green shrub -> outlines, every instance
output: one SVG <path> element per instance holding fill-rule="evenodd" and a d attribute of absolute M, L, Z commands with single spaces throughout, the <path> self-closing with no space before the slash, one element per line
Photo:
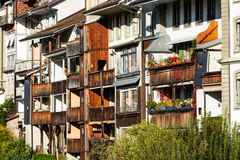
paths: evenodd
<path fill-rule="evenodd" d="M 189 128 L 180 128 L 168 129 L 160 128 L 150 123 L 145 122 L 136 125 L 128 129 L 125 136 L 123 136 L 116 140 L 114 144 L 109 146 L 105 148 L 101 148 L 97 159 L 102 160 L 100 159 L 115 160 L 115 159 L 122 160 L 173 160 L 178 159 L 189 160 L 193 159 L 200 160 L 228 160 L 226 159 L 236 160 L 240 159 L 240 135 L 235 127 L 230 130 L 225 120 L 221 118 L 203 118 L 200 123 L 197 121 L 193 122 Z M 94 147 L 98 147 L 97 151 L 99 151 L 99 145 Z"/>
<path fill-rule="evenodd" d="M 49 154 L 44 154 L 38 153 L 34 155 L 32 159 L 33 160 L 55 160 L 55 155 Z"/>

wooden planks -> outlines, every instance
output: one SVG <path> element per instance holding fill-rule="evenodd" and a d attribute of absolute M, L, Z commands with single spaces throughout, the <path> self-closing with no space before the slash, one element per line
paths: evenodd
<path fill-rule="evenodd" d="M 32 87 L 32 95 L 36 97 L 37 96 L 49 96 L 51 94 L 52 90 L 52 84 L 50 83 L 46 83 L 44 84 L 33 84 Z"/>
<path fill-rule="evenodd" d="M 89 87 L 100 87 L 102 83 L 102 86 L 112 85 L 114 82 L 114 78 L 115 74 L 114 73 L 114 69 L 110 70 L 104 71 L 102 71 L 90 73 L 88 77 L 89 85 Z"/>
<path fill-rule="evenodd" d="M 99 108 L 89 108 L 89 120 L 92 121 L 103 121 L 114 120 L 114 107 L 104 107 L 103 109 Z"/>
<path fill-rule="evenodd" d="M 186 63 L 184 64 L 180 64 L 172 66 L 158 68 L 150 71 L 150 81 L 151 85 L 159 85 L 175 83 L 181 82 L 192 81 L 195 79 L 195 68 L 194 64 L 190 63 Z"/>
<path fill-rule="evenodd" d="M 68 108 L 67 111 L 67 122 L 75 122 L 84 121 L 84 108 L 82 107 L 78 107 L 74 108 Z"/>
<path fill-rule="evenodd" d="M 156 125 L 163 128 L 170 128 L 177 127 L 184 128 L 189 126 L 194 119 L 194 109 L 193 111 L 179 112 L 172 112 L 160 113 L 152 115 L 151 122 Z"/>
<path fill-rule="evenodd" d="M 202 77 L 202 85 L 208 85 L 221 84 L 221 72 L 211 72 L 204 74 Z"/>

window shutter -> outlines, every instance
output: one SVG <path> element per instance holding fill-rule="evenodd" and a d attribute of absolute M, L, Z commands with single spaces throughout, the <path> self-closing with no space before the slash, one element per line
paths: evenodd
<path fill-rule="evenodd" d="M 120 111 L 120 101 L 121 103 L 120 96 L 120 91 L 119 88 L 116 92 L 116 112 L 119 113 Z"/>
<path fill-rule="evenodd" d="M 138 87 L 137 90 L 137 97 L 138 95 L 137 99 L 138 99 L 137 111 L 141 111 L 141 87 Z"/>
<path fill-rule="evenodd" d="M 240 79 L 237 79 L 237 103 L 238 107 L 237 105 L 238 108 L 240 104 Z"/>

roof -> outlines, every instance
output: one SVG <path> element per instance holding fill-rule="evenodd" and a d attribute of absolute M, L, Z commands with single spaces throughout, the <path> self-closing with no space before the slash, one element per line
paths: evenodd
<path fill-rule="evenodd" d="M 83 13 L 85 14 L 98 10 L 104 8 L 117 4 L 119 4 L 117 3 L 121 0 L 107 0 L 107 1 L 100 4 L 90 9 Z"/>
<path fill-rule="evenodd" d="M 172 48 L 171 40 L 170 36 L 166 33 L 162 33 L 158 38 L 152 41 L 152 42 L 147 49 L 144 50 L 144 52 L 157 53 L 173 53 L 169 50 Z"/>
<path fill-rule="evenodd" d="M 36 12 L 45 8 L 49 8 L 48 9 L 53 6 L 57 4 L 63 2 L 61 1 L 66 1 L 64 0 L 53 0 L 50 2 L 47 1 L 43 3 L 42 4 L 32 8 L 32 9 L 22 14 L 17 16 L 17 17 L 14 18 L 17 19 L 29 16 L 35 12 Z M 54 10 L 53 8 L 52 11 Z"/>
<path fill-rule="evenodd" d="M 145 5 L 147 3 L 154 3 L 158 4 L 169 3 L 177 0 L 131 0 L 133 1 L 129 3 L 132 5 L 139 5 L 144 4 Z"/>
<path fill-rule="evenodd" d="M 84 25 L 85 17 L 83 14 L 84 9 L 80 11 L 75 13 L 69 16 L 58 22 L 57 23 L 57 24 L 51 27 L 45 29 L 32 35 L 31 35 L 20 40 L 21 41 L 29 40 L 39 38 L 49 37 L 55 35 L 53 34 L 57 34 L 74 27 L 76 25 L 82 26 Z"/>

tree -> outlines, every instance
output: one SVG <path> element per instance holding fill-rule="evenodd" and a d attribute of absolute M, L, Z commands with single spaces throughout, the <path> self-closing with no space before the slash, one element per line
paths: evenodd
<path fill-rule="evenodd" d="M 231 131 L 225 120 L 221 118 L 203 118 L 200 123 L 196 121 L 188 128 L 178 128 L 166 129 L 160 128 L 152 124 L 146 122 L 136 125 L 132 127 L 127 130 L 125 135 L 116 140 L 114 144 L 109 146 L 103 151 L 98 152 L 102 154 L 97 156 L 97 159 L 117 160 L 129 160 L 127 159 L 136 160 L 150 160 L 164 160 L 187 159 L 193 159 L 202 160 L 206 159 L 210 160 L 219 159 L 217 160 L 231 159 L 236 160 L 240 159 L 240 136 L 235 126 Z M 94 151 L 95 147 L 91 150 Z"/>

